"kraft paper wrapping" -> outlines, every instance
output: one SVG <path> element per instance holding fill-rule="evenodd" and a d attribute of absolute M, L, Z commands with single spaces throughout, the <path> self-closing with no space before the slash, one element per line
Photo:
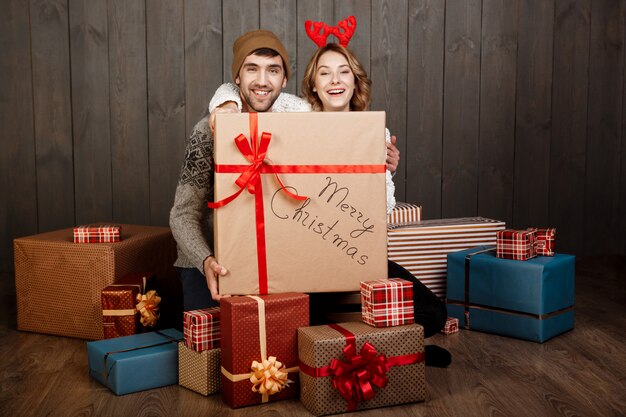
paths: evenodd
<path fill-rule="evenodd" d="M 170 276 L 173 272 L 173 263 L 176 257 L 176 244 L 168 227 L 121 225 L 124 231 L 124 239 L 119 242 L 82 245 L 73 244 L 73 228 L 19 238 L 14 240 L 18 330 L 59 335 L 93 340 L 103 338 L 101 295 L 102 289 L 113 283 L 115 279 L 133 271 L 153 271 L 159 276 Z"/>
<path fill-rule="evenodd" d="M 379 353 L 383 353 L 388 357 L 424 352 L 423 326 L 416 324 L 385 328 L 374 328 L 362 322 L 347 322 L 338 324 L 355 335 L 357 352 L 366 341 L 372 343 Z M 374 388 L 376 392 L 374 398 L 358 403 L 356 410 L 361 410 L 405 403 L 424 401 L 426 393 L 425 374 L 425 365 L 423 361 L 418 363 L 391 367 L 387 375 L 389 380 L 384 389 Z M 346 338 L 340 333 L 326 325 L 298 329 L 298 345 L 300 362 L 314 368 L 319 368 L 329 365 L 334 358 L 345 360 L 342 350 L 346 345 Z M 301 390 L 299 399 L 307 409 L 316 416 L 348 412 L 347 402 L 333 386 L 331 377 L 314 377 L 304 373 L 301 366 L 300 375 Z"/>
<path fill-rule="evenodd" d="M 220 304 L 221 310 L 222 342 L 222 367 L 232 375 L 248 374 L 253 360 L 261 361 L 259 330 L 258 302 L 249 296 L 223 298 Z M 274 356 L 288 368 L 298 366 L 297 329 L 309 325 L 309 304 L 307 295 L 299 292 L 258 296 L 265 301 L 265 316 L 267 356 Z M 261 395 L 252 391 L 252 385 L 248 378 L 238 382 L 232 382 L 222 375 L 222 399 L 233 408 L 262 403 Z M 269 402 L 297 397 L 299 392 L 298 371 L 288 373 L 288 378 L 294 382 L 280 392 L 269 397 Z"/>
<path fill-rule="evenodd" d="M 361 280 L 375 279 L 387 276 L 386 247 L 386 192 L 384 167 L 386 158 L 384 112 L 321 113 L 258 113 L 258 137 L 265 131 L 271 134 L 264 171 L 275 169 L 286 188 L 295 194 L 309 197 L 306 201 L 294 200 L 284 193 L 273 173 L 261 173 L 263 216 L 261 223 L 256 217 L 255 196 L 246 190 L 227 205 L 214 210 L 216 258 L 229 270 L 229 275 L 220 280 L 220 291 L 225 294 L 252 294 L 265 293 L 259 284 L 257 224 L 264 223 L 268 283 L 267 294 L 291 291 L 306 292 L 357 291 Z M 250 115 L 244 114 L 218 114 L 216 122 L 215 161 L 215 202 L 236 193 L 240 189 L 235 183 L 242 170 L 232 173 L 220 172 L 219 165 L 247 167 L 251 165 L 235 144 L 233 139 L 242 133 L 250 141 Z M 319 170 L 335 171 L 344 166 L 375 167 L 379 173 L 286 173 L 292 169 L 300 169 L 304 166 L 325 166 Z M 330 273 L 318 274 L 321 264 Z"/>
<path fill-rule="evenodd" d="M 181 343 L 178 344 L 179 378 L 179 385 L 206 396 L 220 392 L 221 386 L 221 375 L 220 371 L 221 361 L 221 352 L 220 348 L 212 349 L 201 352 L 197 352 Z"/>

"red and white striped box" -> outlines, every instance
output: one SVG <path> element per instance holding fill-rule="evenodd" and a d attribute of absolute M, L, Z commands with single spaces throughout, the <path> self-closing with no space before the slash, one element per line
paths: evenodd
<path fill-rule="evenodd" d="M 118 225 L 82 225 L 73 228 L 73 237 L 74 243 L 111 243 L 120 241 L 121 233 L 121 227 Z"/>
<path fill-rule="evenodd" d="M 413 274 L 433 292 L 438 298 L 446 298 L 447 254 L 481 245 L 496 245 L 496 232 L 505 229 L 505 222 L 479 217 L 469 217 L 467 218 L 457 218 L 430 220 L 422 220 L 419 224 L 394 226 L 388 224 L 388 259 L 399 264 Z"/>
<path fill-rule="evenodd" d="M 518 260 L 527 260 L 536 257 L 535 244 L 536 235 L 534 230 L 523 230 L 505 229 L 497 233 L 496 256 L 498 258 Z"/>
<path fill-rule="evenodd" d="M 397 202 L 392 212 L 387 214 L 387 223 L 390 225 L 413 224 L 420 222 L 422 213 L 422 207 L 411 203 Z"/>
<path fill-rule="evenodd" d="M 411 282 L 398 278 L 392 278 L 360 282 L 362 316 L 363 322 L 375 327 L 388 327 L 411 324 L 414 324 L 414 313 L 413 286 Z"/>
<path fill-rule="evenodd" d="M 187 311 L 184 312 L 183 323 L 184 345 L 198 352 L 202 352 L 211 349 L 219 348 L 221 339 L 220 322 L 220 307 L 211 307 L 211 308 Z"/>
<path fill-rule="evenodd" d="M 530 231 L 535 231 L 535 251 L 538 256 L 554 256 L 555 254 L 554 248 L 555 242 L 556 228 L 547 228 L 543 229 L 533 228 L 526 229 Z"/>
<path fill-rule="evenodd" d="M 444 328 L 439 332 L 446 335 L 456 333 L 459 331 L 458 322 L 459 324 L 458 318 L 448 317 L 445 324 Z"/>

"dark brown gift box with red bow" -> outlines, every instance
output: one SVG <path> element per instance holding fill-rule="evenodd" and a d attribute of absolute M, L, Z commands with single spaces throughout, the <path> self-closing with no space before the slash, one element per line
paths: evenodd
<path fill-rule="evenodd" d="M 343 323 L 302 328 L 298 329 L 298 345 L 300 364 L 301 402 L 312 413 L 318 416 L 380 407 L 405 403 L 425 401 L 425 376 L 423 326 L 416 324 L 395 327 L 375 328 L 361 322 L 347 322 Z"/>
<path fill-rule="evenodd" d="M 297 397 L 299 390 L 297 367 L 298 363 L 297 328 L 309 326 L 309 302 L 307 294 L 297 293 L 279 294 L 222 298 L 220 304 L 221 312 L 222 392 L 222 400 L 234 408 Z M 254 384 L 250 381 L 252 361 L 262 362 L 273 357 L 289 370 L 287 376 L 292 382 L 278 393 L 267 396 L 253 390 Z"/>

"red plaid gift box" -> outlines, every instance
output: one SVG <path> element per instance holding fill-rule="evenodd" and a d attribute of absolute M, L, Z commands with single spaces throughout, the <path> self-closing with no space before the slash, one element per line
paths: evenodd
<path fill-rule="evenodd" d="M 458 323 L 458 318 L 450 317 L 448 317 L 445 324 L 444 328 L 439 332 L 446 335 L 457 333 L 459 330 Z"/>
<path fill-rule="evenodd" d="M 526 229 L 535 232 L 535 250 L 537 255 L 544 256 L 554 256 L 555 254 L 554 249 L 556 230 L 555 228 L 547 228 L 543 229 L 533 228 Z"/>
<path fill-rule="evenodd" d="M 220 329 L 220 307 L 214 307 L 210 308 L 188 311 L 184 311 L 184 321 L 183 325 L 184 331 L 184 344 L 188 347 L 198 352 L 202 352 L 206 350 L 213 349 L 220 347 L 221 334 Z"/>
<path fill-rule="evenodd" d="M 413 286 L 411 282 L 398 278 L 391 278 L 369 281 L 360 283 L 361 295 L 362 318 L 365 323 L 375 327 L 387 327 L 410 324 L 414 323 L 414 313 Z"/>
<path fill-rule="evenodd" d="M 536 236 L 535 231 L 521 230 L 506 229 L 497 232 L 496 249 L 496 255 L 498 258 L 502 258 L 518 260 L 527 260 L 536 257 L 535 246 L 535 242 Z"/>
<path fill-rule="evenodd" d="M 118 242 L 120 241 L 121 227 L 118 225 L 82 225 L 74 228 L 73 231 L 73 235 L 74 243 L 107 243 Z"/>

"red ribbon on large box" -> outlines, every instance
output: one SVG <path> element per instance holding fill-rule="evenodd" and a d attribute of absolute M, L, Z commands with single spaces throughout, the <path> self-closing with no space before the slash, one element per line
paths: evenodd
<path fill-rule="evenodd" d="M 379 354 L 374 346 L 369 342 L 365 342 L 357 355 L 356 340 L 354 334 L 338 324 L 329 324 L 328 326 L 342 334 L 346 340 L 346 345 L 343 350 L 346 361 L 334 358 L 329 365 L 318 368 L 311 367 L 300 360 L 299 367 L 301 372 L 313 377 L 332 377 L 332 383 L 334 387 L 347 402 L 347 411 L 355 411 L 359 402 L 371 399 L 375 396 L 374 386 L 384 389 L 388 382 L 387 373 L 390 367 L 408 365 L 423 362 L 425 353 L 421 352 L 410 354 L 388 357 L 383 353 Z"/>
<path fill-rule="evenodd" d="M 263 132 L 259 142 L 258 127 L 258 116 L 257 112 L 250 112 L 249 116 L 250 132 L 250 145 L 245 135 L 241 134 L 234 138 L 235 144 L 245 158 L 250 161 L 250 165 L 228 164 L 215 164 L 215 173 L 241 173 L 235 182 L 239 189 L 235 193 L 217 202 L 208 202 L 208 208 L 215 209 L 225 206 L 238 197 L 245 188 L 255 196 L 256 233 L 257 245 L 257 259 L 259 275 L 259 294 L 268 294 L 268 280 L 266 254 L 264 210 L 262 186 L 260 174 L 274 174 L 284 192 L 290 197 L 297 200 L 306 200 L 307 196 L 301 196 L 289 192 L 278 176 L 279 173 L 299 173 L 306 174 L 329 173 L 384 173 L 386 168 L 385 164 L 343 165 L 275 165 L 267 159 L 268 150 L 272 134 L 267 132 Z"/>

